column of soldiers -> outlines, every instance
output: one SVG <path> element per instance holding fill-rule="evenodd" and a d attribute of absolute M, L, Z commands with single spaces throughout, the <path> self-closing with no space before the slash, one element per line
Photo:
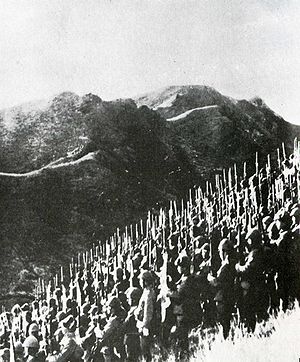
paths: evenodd
<path fill-rule="evenodd" d="M 155 214 L 149 212 L 146 221 L 125 229 L 124 234 L 118 230 L 107 242 L 98 244 L 71 262 L 68 274 L 61 268 L 59 275 L 47 282 L 40 280 L 36 289 L 36 298 L 31 304 L 15 305 L 10 312 L 4 311 L 0 316 L 0 361 L 83 361 L 151 361 L 153 353 L 159 353 L 164 359 L 172 349 L 178 361 L 188 359 L 190 354 L 189 335 L 193 328 L 206 329 L 222 325 L 224 338 L 230 337 L 230 324 L 234 316 L 252 333 L 257 323 L 267 319 L 270 314 L 293 307 L 295 302 L 300 300 L 300 209 L 299 205 L 300 169 L 299 141 L 295 140 L 294 151 L 287 159 L 284 146 L 278 152 L 277 167 L 272 167 L 269 155 L 265 166 L 259 169 L 257 157 L 255 174 L 248 178 L 245 163 L 243 177 L 238 177 L 236 167 L 216 176 L 215 186 L 207 182 L 205 192 L 200 188 L 190 190 L 188 199 L 179 205 L 171 201 L 168 210 L 161 209 Z"/>

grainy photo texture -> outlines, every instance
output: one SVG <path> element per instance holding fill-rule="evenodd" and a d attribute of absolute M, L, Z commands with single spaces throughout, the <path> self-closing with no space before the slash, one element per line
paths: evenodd
<path fill-rule="evenodd" d="M 0 0 L 0 362 L 107 362 L 126 361 L 279 362 L 300 360 L 300 117 L 300 27 L 300 1 L 289 0 Z"/>

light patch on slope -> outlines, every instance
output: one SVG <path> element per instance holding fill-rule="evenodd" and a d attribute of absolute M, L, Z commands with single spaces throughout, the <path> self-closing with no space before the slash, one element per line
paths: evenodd
<path fill-rule="evenodd" d="M 211 106 L 207 106 L 195 108 L 187 111 L 174 117 L 166 119 L 168 120 L 166 121 L 176 121 L 182 119 L 186 117 L 190 114 L 195 111 L 199 111 L 209 109 L 218 108 L 218 105 L 209 105 Z"/>
<path fill-rule="evenodd" d="M 174 94 L 168 98 L 166 99 L 160 104 L 154 107 L 153 109 L 156 110 L 159 108 L 166 108 L 171 107 L 176 98 L 178 94 L 179 93 L 176 93 Z"/>
<path fill-rule="evenodd" d="M 76 160 L 72 160 L 67 162 L 57 163 L 61 161 L 68 159 L 68 157 L 64 158 L 61 158 L 37 170 L 32 171 L 24 173 L 8 173 L 0 172 L 0 176 L 13 177 L 19 178 L 23 177 L 27 177 L 36 176 L 40 174 L 45 170 L 57 169 L 59 168 L 73 166 L 77 165 L 83 162 L 94 160 L 97 153 L 97 151 L 95 152 L 91 152 L 84 156 Z"/>
<path fill-rule="evenodd" d="M 183 95 L 186 91 L 183 90 L 182 86 L 171 86 L 169 87 L 160 89 L 156 91 L 149 93 L 144 94 L 134 98 L 138 106 L 146 105 L 147 106 L 155 110 L 159 109 L 157 108 L 162 108 L 171 107 L 177 96 L 178 95 Z"/>

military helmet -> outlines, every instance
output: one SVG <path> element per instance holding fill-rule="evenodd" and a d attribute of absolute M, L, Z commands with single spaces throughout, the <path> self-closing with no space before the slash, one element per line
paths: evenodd
<path fill-rule="evenodd" d="M 113 297 L 110 298 L 107 302 L 107 306 L 111 307 L 112 308 L 117 309 L 121 308 L 121 302 L 119 298 L 113 296 Z"/>
<path fill-rule="evenodd" d="M 267 232 L 271 234 L 271 238 L 274 239 L 278 239 L 279 235 L 279 230 L 276 224 L 276 221 L 273 221 L 269 226 L 267 230 Z"/>
<path fill-rule="evenodd" d="M 64 328 L 69 329 L 69 328 L 74 320 L 74 317 L 71 315 L 68 316 L 61 321 L 62 324 Z"/>
<path fill-rule="evenodd" d="M 29 334 L 32 334 L 32 332 L 37 332 L 39 331 L 39 327 L 36 323 L 32 323 L 29 327 Z"/>
<path fill-rule="evenodd" d="M 21 311 L 20 305 L 18 304 L 17 304 L 13 306 L 11 310 L 11 313 L 14 314 L 19 314 Z"/>
<path fill-rule="evenodd" d="M 88 313 L 90 311 L 91 307 L 90 303 L 86 302 L 85 302 L 82 307 L 83 314 L 84 313 Z"/>
<path fill-rule="evenodd" d="M 247 232 L 246 239 L 250 239 L 253 243 L 260 243 L 262 241 L 262 237 L 261 233 L 258 229 L 254 228 L 255 229 L 251 229 L 248 233 Z"/>
<path fill-rule="evenodd" d="M 28 303 L 24 303 L 21 307 L 21 310 L 24 311 L 29 311 L 30 310 L 29 305 Z"/>
<path fill-rule="evenodd" d="M 57 321 L 59 322 L 63 320 L 66 316 L 65 312 L 61 311 L 59 311 L 56 316 Z"/>
<path fill-rule="evenodd" d="M 296 221 L 298 222 L 300 219 L 300 209 L 297 205 L 296 207 L 293 207 L 290 214 L 291 217 L 295 217 Z"/>
<path fill-rule="evenodd" d="M 37 339 L 33 336 L 32 335 L 28 337 L 27 337 L 23 343 L 23 347 L 32 348 L 39 348 L 39 343 Z"/>
<path fill-rule="evenodd" d="M 0 352 L 0 357 L 7 356 L 9 356 L 10 352 L 11 351 L 7 348 L 3 348 L 5 349 L 1 349 Z"/>
<path fill-rule="evenodd" d="M 123 269 L 121 267 L 117 267 L 114 271 L 114 278 L 115 280 L 119 280 L 123 279 L 124 273 Z"/>
<path fill-rule="evenodd" d="M 17 341 L 14 345 L 14 349 L 16 353 L 19 353 L 23 352 L 23 346 L 21 342 L 19 341 Z"/>
<path fill-rule="evenodd" d="M 151 282 L 154 280 L 154 277 L 151 271 L 145 270 L 143 271 L 142 271 L 139 277 L 141 280 Z"/>
<path fill-rule="evenodd" d="M 234 247 L 233 244 L 233 242 L 227 238 L 223 238 L 220 242 L 218 247 L 219 251 L 232 251 Z"/>
<path fill-rule="evenodd" d="M 283 212 L 279 218 L 280 222 L 283 223 L 285 228 L 289 228 L 291 226 L 293 222 L 291 216 L 286 212 L 287 211 Z"/>
<path fill-rule="evenodd" d="M 132 300 L 139 300 L 141 296 L 142 292 L 139 288 L 133 287 L 131 288 L 129 288 L 126 292 L 127 297 Z"/>
<path fill-rule="evenodd" d="M 98 313 L 98 309 L 97 305 L 93 305 L 92 307 L 91 305 L 91 308 L 89 312 L 90 312 L 90 314 L 94 316 L 95 315 Z"/>
<path fill-rule="evenodd" d="M 143 256 L 139 253 L 137 253 L 133 256 L 132 261 L 133 267 L 134 269 L 138 269 L 140 267 L 142 259 L 143 259 Z"/>
<path fill-rule="evenodd" d="M 186 255 L 179 255 L 175 263 L 176 263 L 177 266 L 184 267 L 189 267 L 191 263 L 191 262 L 190 258 Z"/>
<path fill-rule="evenodd" d="M 267 216 L 263 218 L 262 221 L 263 224 L 265 229 L 267 229 L 270 224 L 272 223 L 272 218 L 269 216 Z"/>

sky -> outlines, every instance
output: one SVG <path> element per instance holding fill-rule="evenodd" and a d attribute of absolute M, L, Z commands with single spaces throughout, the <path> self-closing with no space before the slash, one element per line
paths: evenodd
<path fill-rule="evenodd" d="M 34 100 L 47 99 L 63 91 L 72 91 L 78 94 L 95 93 L 105 100 L 134 96 L 170 85 L 203 84 L 214 87 L 223 94 L 238 98 L 250 98 L 259 95 L 275 111 L 288 121 L 300 125 L 300 103 L 298 96 L 300 89 L 300 0 L 292 0 L 119 0 L 0 0 L 0 109 Z"/>

